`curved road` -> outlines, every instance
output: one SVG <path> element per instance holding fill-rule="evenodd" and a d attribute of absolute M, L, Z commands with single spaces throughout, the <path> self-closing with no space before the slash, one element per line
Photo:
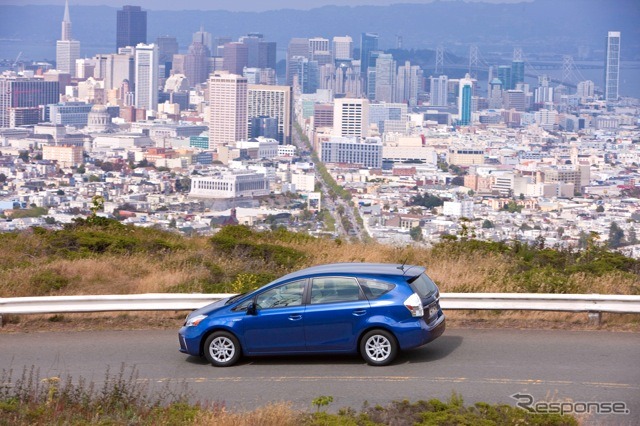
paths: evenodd
<path fill-rule="evenodd" d="M 591 417 L 588 423 L 633 424 L 640 422 L 640 334 L 587 331 L 448 329 L 442 337 L 424 347 L 403 354 L 389 367 L 369 367 L 358 357 L 348 356 L 255 358 L 242 360 L 238 366 L 227 368 L 213 368 L 198 358 L 188 357 L 178 352 L 177 332 L 167 330 L 27 333 L 0 333 L 0 369 L 13 369 L 15 379 L 25 367 L 37 366 L 41 377 L 70 374 L 74 378 L 82 377 L 101 383 L 108 365 L 115 374 L 123 362 L 126 367 L 136 366 L 141 381 L 153 384 L 186 382 L 195 399 L 224 401 L 229 407 L 248 408 L 271 401 L 287 400 L 302 408 L 311 408 L 311 400 L 320 395 L 330 395 L 335 398 L 330 410 L 346 406 L 360 408 L 364 402 L 384 404 L 397 399 L 417 400 L 434 398 L 447 399 L 453 390 L 460 393 L 467 403 L 482 401 L 514 404 L 513 393 L 530 393 L 537 400 L 543 399 L 610 402 L 623 400 L 632 414 Z"/>

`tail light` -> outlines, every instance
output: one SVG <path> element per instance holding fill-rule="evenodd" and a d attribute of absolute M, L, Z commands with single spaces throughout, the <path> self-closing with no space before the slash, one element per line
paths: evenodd
<path fill-rule="evenodd" d="M 414 293 L 404 301 L 404 305 L 410 312 L 413 317 L 424 317 L 424 311 L 420 297 L 415 293 Z"/>

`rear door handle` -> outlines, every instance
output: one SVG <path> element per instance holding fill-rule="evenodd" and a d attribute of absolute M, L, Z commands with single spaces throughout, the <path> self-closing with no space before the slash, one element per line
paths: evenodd
<path fill-rule="evenodd" d="M 358 310 L 353 311 L 353 315 L 356 316 L 362 316 L 366 314 L 366 310 L 362 309 Z"/>
<path fill-rule="evenodd" d="M 296 321 L 302 319 L 302 315 L 298 314 L 293 314 L 289 316 L 289 320 Z"/>

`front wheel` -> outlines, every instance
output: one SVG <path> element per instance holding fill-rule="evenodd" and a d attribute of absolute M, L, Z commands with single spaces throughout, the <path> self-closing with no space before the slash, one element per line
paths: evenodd
<path fill-rule="evenodd" d="M 384 366 L 390 364 L 395 358 L 398 352 L 398 344 L 393 334 L 385 330 L 378 329 L 367 332 L 362 338 L 360 344 L 360 352 L 362 357 L 369 365 L 376 366 Z"/>
<path fill-rule="evenodd" d="M 206 339 L 204 347 L 204 354 L 206 358 L 213 366 L 222 367 L 230 366 L 236 363 L 239 359 L 241 355 L 241 348 L 239 342 L 235 336 L 230 333 L 223 331 L 218 331 L 213 333 Z"/>

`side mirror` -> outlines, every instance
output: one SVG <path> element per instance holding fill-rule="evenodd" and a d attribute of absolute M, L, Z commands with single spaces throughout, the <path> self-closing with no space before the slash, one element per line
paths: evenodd
<path fill-rule="evenodd" d="M 247 315 L 257 315 L 257 307 L 255 303 L 256 302 L 252 302 L 247 306 L 247 310 L 246 311 Z"/>

